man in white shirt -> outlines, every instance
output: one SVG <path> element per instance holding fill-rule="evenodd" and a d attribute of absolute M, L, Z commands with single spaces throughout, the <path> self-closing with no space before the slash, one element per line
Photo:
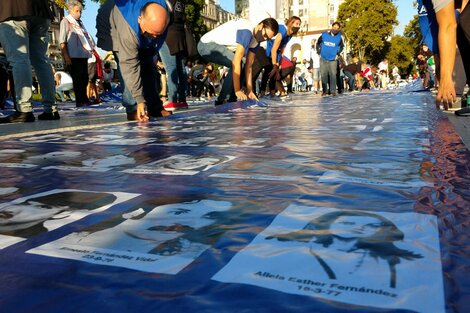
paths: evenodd
<path fill-rule="evenodd" d="M 198 47 L 199 54 L 207 61 L 228 67 L 229 71 L 225 78 L 217 100 L 216 105 L 222 104 L 228 99 L 233 98 L 233 90 L 236 98 L 240 100 L 253 99 L 258 100 L 253 91 L 252 80 L 252 67 L 260 42 L 268 40 L 275 36 L 278 32 L 279 24 L 274 18 L 268 18 L 255 25 L 247 20 L 242 19 L 230 21 L 206 33 L 200 40 Z M 245 68 L 246 93 L 242 89 L 241 78 L 242 60 L 246 56 Z"/>

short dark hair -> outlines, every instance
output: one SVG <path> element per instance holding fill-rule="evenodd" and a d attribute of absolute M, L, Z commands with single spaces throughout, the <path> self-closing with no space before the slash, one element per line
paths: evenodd
<path fill-rule="evenodd" d="M 261 24 L 263 24 L 263 27 L 271 29 L 274 33 L 274 36 L 277 35 L 277 34 L 279 30 L 279 25 L 277 21 L 273 18 L 267 18 L 262 21 L 261 20 Z"/>
<path fill-rule="evenodd" d="M 341 28 L 341 24 L 337 21 L 335 21 L 332 25 L 332 27 L 336 25 L 340 28 Z"/>

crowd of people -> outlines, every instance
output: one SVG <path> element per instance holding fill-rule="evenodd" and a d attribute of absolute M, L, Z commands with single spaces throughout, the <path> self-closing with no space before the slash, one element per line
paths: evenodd
<path fill-rule="evenodd" d="M 241 19 L 229 21 L 206 33 L 197 44 L 186 25 L 185 2 L 181 0 L 137 0 L 133 1 L 107 0 L 99 9 L 96 20 L 96 43 L 81 21 L 82 3 L 77 0 L 67 0 L 68 14 L 61 20 L 59 40 L 65 68 L 55 72 L 47 57 L 47 32 L 53 15 L 48 0 L 35 1 L 33 6 L 26 0 L 5 0 L 0 15 L 0 41 L 5 51 L 7 65 L 1 68 L 10 69 L 7 85 L 15 101 L 15 113 L 0 119 L 0 123 L 31 122 L 35 120 L 31 104 L 33 80 L 30 69 L 32 65 L 40 87 L 44 112 L 37 117 L 43 120 L 60 120 L 55 95 L 62 101 L 75 101 L 77 108 L 100 103 L 100 92 L 113 90 L 113 85 L 119 84 L 123 91 L 122 103 L 126 110 L 128 120 L 145 121 L 152 117 L 165 117 L 176 109 L 187 108 L 187 98 L 216 97 L 215 105 L 247 99 L 257 100 L 261 97 L 284 97 L 296 91 L 309 91 L 326 96 L 372 89 L 386 89 L 398 86 L 401 78 L 397 65 L 389 66 L 387 58 L 375 66 L 364 63 L 355 56 L 344 59 L 341 24 L 337 22 L 311 42 L 311 50 L 302 54 L 310 56 L 298 63 L 295 57 L 289 59 L 284 53 L 285 47 L 300 29 L 301 19 L 294 15 L 282 23 L 270 17 L 258 22 Z M 417 58 L 417 69 L 425 87 L 438 87 L 437 102 L 443 102 L 445 110 L 455 102 L 456 93 L 452 76 L 455 60 L 455 44 L 458 38 L 463 63 L 468 71 L 468 9 L 464 10 L 467 0 L 457 6 L 451 0 L 422 0 L 419 5 L 427 9 L 428 22 L 434 29 L 434 43 L 430 48 L 424 44 Z M 117 65 L 115 72 L 108 61 L 103 62 L 97 51 L 98 48 L 109 51 Z M 458 25 L 455 15 L 447 20 L 449 12 L 455 13 L 455 8 L 460 14 Z M 432 25 L 433 18 L 438 22 Z M 423 26 L 427 21 L 420 21 Z"/>

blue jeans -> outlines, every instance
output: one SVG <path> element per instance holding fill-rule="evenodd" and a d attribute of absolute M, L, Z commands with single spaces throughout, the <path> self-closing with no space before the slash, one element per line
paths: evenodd
<path fill-rule="evenodd" d="M 55 99 L 55 83 L 51 65 L 47 56 L 48 40 L 48 30 L 51 21 L 42 17 L 30 16 L 20 20 L 13 20 L 5 21 L 0 23 L 0 41 L 4 49 L 7 59 L 12 67 L 13 78 L 15 85 L 15 91 L 17 99 L 17 110 L 24 113 L 33 111 L 31 103 L 32 97 L 32 77 L 31 64 L 34 68 L 40 85 L 44 111 L 49 113 L 57 111 Z"/>
<path fill-rule="evenodd" d="M 152 116 L 163 110 L 162 102 L 159 97 L 159 93 L 161 88 L 160 77 L 157 72 L 156 67 L 153 61 L 154 49 L 140 49 L 138 55 L 140 63 L 141 73 L 142 89 L 143 91 L 148 113 Z M 119 79 L 123 88 L 122 104 L 126 109 L 126 113 L 134 113 L 137 109 L 137 104 L 126 84 L 122 76 L 119 64 L 119 53 L 113 50 L 113 54 L 118 66 Z"/>
<path fill-rule="evenodd" d="M 343 71 L 344 75 L 348 78 L 349 91 L 351 91 L 355 90 L 355 75 L 348 71 Z"/>
<path fill-rule="evenodd" d="M 159 52 L 161 58 L 167 75 L 168 97 L 169 102 L 186 102 L 186 97 L 187 83 L 188 77 L 185 70 L 185 66 L 183 60 L 183 54 L 180 52 L 175 55 L 171 55 L 168 47 L 166 41 L 162 46 Z"/>
<path fill-rule="evenodd" d="M 336 93 L 336 84 L 337 76 L 336 78 L 337 70 L 337 64 L 336 60 L 330 61 L 327 60 L 321 57 L 320 62 L 320 68 L 322 83 L 323 93 Z M 329 83 L 329 88 L 327 87 L 328 85 Z"/>
<path fill-rule="evenodd" d="M 118 72 L 117 70 L 119 80 L 122 87 L 123 92 L 122 93 L 122 105 L 126 108 L 126 112 L 128 113 L 132 113 L 136 111 L 137 110 L 136 105 L 137 104 L 128 88 L 123 79 L 119 65 L 119 53 L 114 51 L 113 54 L 118 67 Z"/>
<path fill-rule="evenodd" d="M 197 47 L 200 55 L 206 60 L 229 68 L 228 74 L 224 79 L 221 90 L 218 97 L 218 101 L 223 101 L 230 97 L 234 91 L 233 84 L 232 65 L 232 61 L 235 54 L 230 50 L 226 47 L 212 42 L 208 43 L 199 42 Z"/>

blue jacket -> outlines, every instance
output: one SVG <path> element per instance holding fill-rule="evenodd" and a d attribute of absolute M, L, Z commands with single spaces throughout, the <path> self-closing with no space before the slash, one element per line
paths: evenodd
<path fill-rule="evenodd" d="M 138 37 L 139 43 L 139 48 L 147 48 L 156 47 L 158 51 L 162 45 L 165 39 L 166 35 L 166 30 L 164 35 L 156 39 L 150 40 L 142 36 L 140 28 L 138 22 L 138 16 L 140 16 L 140 11 L 147 3 L 152 2 L 156 3 L 162 6 L 168 11 L 168 8 L 165 0 L 114 0 L 115 4 L 123 16 L 125 20 Z"/>
<path fill-rule="evenodd" d="M 328 30 L 328 32 L 323 32 L 319 38 L 317 42 L 317 50 L 320 50 L 320 56 L 324 59 L 328 61 L 334 61 L 337 55 L 342 51 L 343 47 L 343 43 L 341 35 L 341 32 L 339 32 L 335 35 L 331 34 Z"/>

